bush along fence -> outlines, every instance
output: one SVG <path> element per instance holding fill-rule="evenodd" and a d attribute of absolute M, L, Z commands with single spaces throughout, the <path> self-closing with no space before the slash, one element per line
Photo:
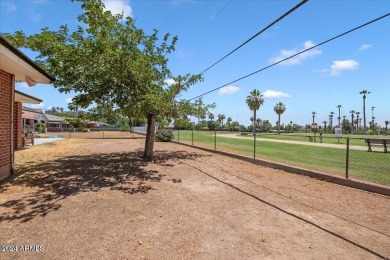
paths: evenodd
<path fill-rule="evenodd" d="M 254 161 L 257 159 L 308 170 L 344 179 L 370 183 L 390 189 L 390 153 L 386 151 L 390 145 L 390 138 L 368 137 L 344 137 L 336 138 L 332 135 L 294 134 L 262 134 L 254 135 L 250 133 L 236 133 L 209 131 L 191 131 L 175 130 L 174 135 L 177 142 L 193 146 L 203 147 L 212 150 L 226 152 L 250 158 Z"/>

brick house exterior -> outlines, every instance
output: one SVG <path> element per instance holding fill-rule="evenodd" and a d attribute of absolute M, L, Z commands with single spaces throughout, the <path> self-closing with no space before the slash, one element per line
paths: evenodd
<path fill-rule="evenodd" d="M 21 146 L 21 138 L 22 131 L 21 127 L 22 119 L 22 100 L 15 99 L 15 81 L 19 81 L 26 82 L 30 86 L 40 83 L 48 84 L 55 79 L 42 69 L 24 54 L 10 44 L 5 38 L 0 35 L 0 94 L 0 167 L 0 179 L 7 177 L 13 172 L 14 158 L 14 149 Z"/>

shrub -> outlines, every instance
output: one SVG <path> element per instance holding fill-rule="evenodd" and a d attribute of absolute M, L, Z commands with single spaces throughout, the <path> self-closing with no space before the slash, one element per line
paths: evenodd
<path fill-rule="evenodd" d="M 156 133 L 155 137 L 155 141 L 160 142 L 169 142 L 173 140 L 174 136 L 173 131 L 169 129 L 159 129 Z"/>
<path fill-rule="evenodd" d="M 373 130 L 369 129 L 367 132 L 368 135 L 374 135 L 375 132 Z"/>

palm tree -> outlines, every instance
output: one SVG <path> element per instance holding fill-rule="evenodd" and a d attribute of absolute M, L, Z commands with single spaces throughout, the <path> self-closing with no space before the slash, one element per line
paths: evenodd
<path fill-rule="evenodd" d="M 309 128 L 310 130 L 310 125 L 308 124 L 306 124 L 305 126 L 306 134 L 308 131 Z"/>
<path fill-rule="evenodd" d="M 366 95 L 370 94 L 370 92 L 366 90 L 362 90 L 361 92 L 360 90 L 360 94 L 364 95 L 363 96 L 363 118 L 364 130 L 364 134 L 367 134 L 366 119 L 365 103 L 366 99 Z"/>
<path fill-rule="evenodd" d="M 389 125 L 390 121 L 386 120 L 385 123 L 386 128 L 385 126 L 386 133 L 385 131 L 386 136 L 387 135 L 388 127 L 388 123 Z"/>
<path fill-rule="evenodd" d="M 346 117 L 344 114 L 343 119 L 342 130 L 346 129 L 345 128 L 345 123 Z"/>
<path fill-rule="evenodd" d="M 221 127 L 222 118 L 222 114 L 218 114 L 217 116 L 217 120 L 219 123 Z"/>
<path fill-rule="evenodd" d="M 274 107 L 274 111 L 277 113 L 278 117 L 278 121 L 277 130 L 278 134 L 280 134 L 280 120 L 281 114 L 283 114 L 286 110 L 286 106 L 281 102 L 277 103 Z"/>
<path fill-rule="evenodd" d="M 214 114 L 213 113 L 209 113 L 209 116 L 208 116 L 211 121 L 213 121 L 214 117 Z"/>
<path fill-rule="evenodd" d="M 324 127 L 324 131 L 326 134 L 326 127 L 327 121 L 323 121 Z"/>
<path fill-rule="evenodd" d="M 375 119 L 374 115 L 374 111 L 375 107 L 374 106 L 370 109 L 372 109 L 372 120 L 374 124 L 374 119 Z"/>
<path fill-rule="evenodd" d="M 334 112 L 330 112 L 329 118 L 330 118 L 329 126 L 330 130 L 331 134 L 332 133 L 333 123 L 333 116 Z"/>
<path fill-rule="evenodd" d="M 251 111 L 252 109 L 253 111 L 253 117 L 255 120 L 256 116 L 256 112 L 264 102 L 263 96 L 260 92 L 259 90 L 254 89 L 246 99 L 246 102 Z M 256 134 L 256 130 L 255 123 L 253 120 L 253 134 Z"/>
<path fill-rule="evenodd" d="M 223 120 L 226 118 L 225 115 L 222 114 L 221 116 L 222 128 L 223 126 Z"/>
<path fill-rule="evenodd" d="M 338 108 L 338 126 L 340 126 L 340 122 L 341 118 L 340 115 L 340 111 L 342 107 L 342 105 L 339 105 L 335 108 Z"/>
<path fill-rule="evenodd" d="M 314 111 L 312 112 L 313 122 L 312 121 L 313 125 L 315 121 L 315 115 L 318 114 Z"/>
<path fill-rule="evenodd" d="M 356 133 L 359 133 L 359 121 L 360 123 L 359 118 L 360 112 L 356 112 L 356 118 L 357 116 L 356 123 L 357 121 L 356 126 Z"/>
<path fill-rule="evenodd" d="M 353 126 L 354 122 L 354 115 L 355 111 L 353 110 L 350 111 L 351 115 L 351 134 L 354 128 L 354 124 Z"/>
<path fill-rule="evenodd" d="M 256 121 L 257 122 L 257 126 L 260 126 L 261 119 L 259 118 L 257 118 Z"/>

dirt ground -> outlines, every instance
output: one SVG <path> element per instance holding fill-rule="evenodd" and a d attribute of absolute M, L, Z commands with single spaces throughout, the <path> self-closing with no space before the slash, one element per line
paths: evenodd
<path fill-rule="evenodd" d="M 144 140 L 140 137 L 133 139 L 70 139 L 33 146 L 16 152 L 16 174 L 0 183 L 0 259 L 382 259 L 390 258 L 390 198 L 361 191 L 281 171 L 254 165 L 250 163 L 171 143 L 155 143 L 155 161 L 149 163 L 141 160 Z"/>

